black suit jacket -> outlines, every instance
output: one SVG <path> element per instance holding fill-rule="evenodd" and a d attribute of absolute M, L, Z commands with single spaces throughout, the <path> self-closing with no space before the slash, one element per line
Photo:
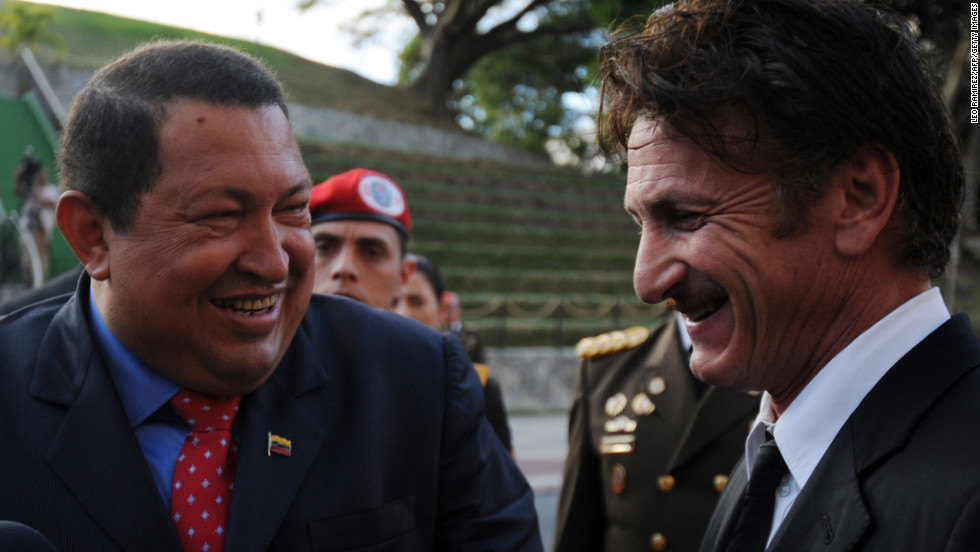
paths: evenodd
<path fill-rule="evenodd" d="M 236 481 L 227 525 L 226 550 L 541 550 L 531 490 L 483 418 L 481 385 L 458 341 L 344 298 L 316 295 L 283 361 L 267 382 L 243 399 L 235 430 L 240 442 Z M 88 279 L 84 276 L 75 295 L 62 306 L 64 298 L 50 300 L 0 319 L 0 491 L 0 519 L 16 520 L 39 530 L 63 550 L 180 550 L 179 540 L 92 336 L 82 305 L 88 300 Z M 292 456 L 267 455 L 269 432 L 292 440 Z"/>
<path fill-rule="evenodd" d="M 873 551 L 887 552 L 980 551 L 980 352 L 980 344 L 965 315 L 958 315 L 933 332 L 892 367 L 860 404 L 837 435 L 775 535 L 768 551 Z M 701 550 L 708 552 L 723 550 L 737 519 L 747 479 L 744 460 L 735 468 L 707 532 Z"/>
<path fill-rule="evenodd" d="M 653 550 L 689 551 L 697 548 L 732 467 L 744 451 L 744 441 L 758 409 L 758 397 L 720 388 L 709 388 L 702 393 L 688 367 L 687 354 L 680 341 L 674 317 L 651 331 L 645 342 L 616 352 L 582 359 L 569 425 L 569 449 L 559 504 L 555 552 L 619 552 Z M 637 413 L 629 403 L 613 415 L 607 410 L 606 401 L 620 393 L 630 402 L 643 393 L 656 405 L 651 413 Z M 611 438 L 633 439 L 634 448 L 629 452 L 603 452 L 602 441 Z M 635 427 L 621 428 L 614 422 L 620 418 L 635 422 Z M 655 379 L 663 384 L 656 395 L 650 391 L 650 382 Z"/>

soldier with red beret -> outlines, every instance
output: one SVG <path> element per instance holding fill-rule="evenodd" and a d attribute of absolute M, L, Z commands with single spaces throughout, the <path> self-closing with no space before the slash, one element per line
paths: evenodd
<path fill-rule="evenodd" d="M 411 227 L 411 218 L 404 192 L 391 178 L 379 172 L 361 168 L 356 168 L 330 178 L 312 188 L 310 206 L 316 251 L 315 266 L 316 275 L 314 291 L 319 293 L 346 296 L 374 307 L 389 310 L 404 293 L 408 282 L 415 270 L 415 261 L 407 256 L 407 244 Z"/>

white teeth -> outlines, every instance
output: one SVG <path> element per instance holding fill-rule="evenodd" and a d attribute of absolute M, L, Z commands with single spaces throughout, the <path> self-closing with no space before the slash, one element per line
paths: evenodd
<path fill-rule="evenodd" d="M 236 299 L 232 300 L 224 299 L 216 299 L 212 301 L 218 307 L 252 315 L 259 314 L 266 311 L 274 306 L 279 297 L 277 293 L 276 295 L 271 295 L 261 299 Z"/>
<path fill-rule="evenodd" d="M 698 320 L 704 316 L 708 311 L 708 309 L 702 309 L 700 310 L 691 312 L 687 315 L 689 319 L 694 320 Z"/>
<path fill-rule="evenodd" d="M 686 313 L 687 319 L 694 321 L 698 321 L 712 314 L 722 307 L 728 299 L 726 298 L 721 298 L 714 303 L 708 305 L 698 310 Z"/>

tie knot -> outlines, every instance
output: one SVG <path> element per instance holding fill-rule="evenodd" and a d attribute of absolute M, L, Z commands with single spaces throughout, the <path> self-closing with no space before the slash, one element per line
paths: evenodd
<path fill-rule="evenodd" d="M 236 415 L 241 398 L 237 396 L 225 399 L 208 396 L 184 389 L 171 398 L 170 404 L 187 423 L 193 432 L 229 431 Z"/>

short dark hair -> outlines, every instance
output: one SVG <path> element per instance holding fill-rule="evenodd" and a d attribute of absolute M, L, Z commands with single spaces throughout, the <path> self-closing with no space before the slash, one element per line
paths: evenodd
<path fill-rule="evenodd" d="M 827 178 L 835 166 L 867 147 L 888 149 L 897 160 L 901 174 L 897 206 L 900 221 L 898 258 L 905 266 L 926 268 L 932 278 L 941 275 L 949 259 L 949 246 L 957 231 L 965 183 L 959 148 L 941 93 L 917 48 L 911 28 L 900 16 L 851 0 L 689 0 L 659 9 L 637 30 L 627 24 L 600 52 L 602 70 L 601 135 L 621 152 L 625 151 L 631 126 L 641 117 L 663 122 L 730 167 L 745 167 L 770 176 L 785 222 L 778 233 L 789 234 L 806 230 L 810 206 L 822 196 Z M 742 137 L 724 136 L 724 125 L 732 117 L 749 132 Z"/>
<path fill-rule="evenodd" d="M 425 256 L 417 254 L 411 254 L 411 258 L 414 258 L 416 262 L 416 272 L 424 276 L 429 283 L 435 293 L 436 301 L 440 302 L 443 294 L 446 288 L 441 272 L 435 264 Z"/>
<path fill-rule="evenodd" d="M 177 100 L 193 100 L 221 106 L 256 108 L 277 105 L 288 115 L 285 97 L 279 82 L 261 62 L 231 47 L 198 41 L 158 41 L 142 45 L 100 69 L 77 95 L 65 123 L 58 156 L 58 166 L 63 189 L 77 190 L 88 196 L 116 230 L 126 230 L 132 223 L 142 194 L 150 189 L 160 174 L 159 131 L 166 116 L 168 103 Z"/>

